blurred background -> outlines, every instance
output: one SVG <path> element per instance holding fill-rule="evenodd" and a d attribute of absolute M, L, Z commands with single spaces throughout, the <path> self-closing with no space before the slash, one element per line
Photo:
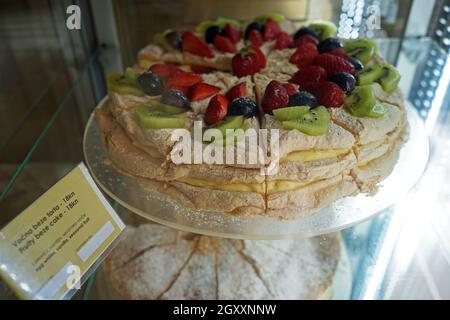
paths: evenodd
<path fill-rule="evenodd" d="M 215 0 L 78 0 L 1 0 L 0 8 L 0 228 L 7 223 L 79 162 L 83 161 L 82 144 L 84 126 L 93 109 L 106 94 L 104 74 L 111 71 L 121 71 L 124 67 L 135 63 L 137 51 L 151 41 L 153 34 L 168 28 L 191 28 L 201 21 L 219 16 L 235 18 L 245 21 L 265 12 L 279 12 L 299 23 L 314 19 L 330 20 L 339 26 L 339 36 L 346 38 L 370 37 L 378 39 L 383 55 L 400 70 L 402 77 L 401 86 L 407 98 L 418 111 L 425 122 L 431 143 L 431 155 L 429 165 L 422 181 L 410 195 L 411 199 L 420 200 L 420 205 L 411 206 L 411 201 L 403 199 L 409 206 L 399 204 L 374 220 L 345 231 L 344 235 L 351 255 L 354 275 L 353 298 L 450 298 L 450 184 L 450 153 L 450 99 L 449 95 L 450 1 L 446 0 Z M 81 8 L 81 30 L 70 30 L 66 27 L 67 7 L 74 4 Z M 375 17 L 380 26 L 375 29 L 368 28 L 366 21 Z M 439 262 L 428 265 L 432 257 Z M 422 250 L 422 256 L 416 256 L 416 250 Z M 443 273 L 447 274 L 444 280 L 440 278 Z"/>

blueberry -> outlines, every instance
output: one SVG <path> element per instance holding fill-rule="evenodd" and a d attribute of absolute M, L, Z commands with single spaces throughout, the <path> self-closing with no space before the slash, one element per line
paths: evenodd
<path fill-rule="evenodd" d="M 319 53 L 325 53 L 331 51 L 335 49 L 342 48 L 343 46 L 339 39 L 335 38 L 327 38 L 319 43 L 318 48 Z"/>
<path fill-rule="evenodd" d="M 257 105 L 255 101 L 249 98 L 245 97 L 240 97 L 242 98 L 237 98 L 232 101 L 229 105 L 228 107 L 228 111 L 229 115 L 242 115 L 246 118 L 248 118 L 253 117 L 258 115 L 258 109 Z"/>
<path fill-rule="evenodd" d="M 189 108 L 190 104 L 189 100 L 186 96 L 186 95 L 181 92 L 177 90 L 170 90 L 163 93 L 161 98 L 161 102 L 165 104 L 171 105 L 182 108 Z"/>
<path fill-rule="evenodd" d="M 137 79 L 140 86 L 147 95 L 153 96 L 160 95 L 163 89 L 163 84 L 161 80 L 158 75 L 151 72 L 145 72 L 140 75 L 139 75 Z"/>
<path fill-rule="evenodd" d="M 353 65 L 356 71 L 360 71 L 364 69 L 364 66 L 361 61 L 355 58 L 351 57 L 350 56 L 347 60 Z"/>
<path fill-rule="evenodd" d="M 223 29 L 220 27 L 216 25 L 213 25 L 206 29 L 205 34 L 205 39 L 207 43 L 214 43 L 214 38 L 218 35 L 223 35 Z"/>
<path fill-rule="evenodd" d="M 314 30 L 310 28 L 304 27 L 302 27 L 296 32 L 294 36 L 294 40 L 299 38 L 304 35 L 310 35 L 320 40 L 320 35 Z"/>
<path fill-rule="evenodd" d="M 173 48 L 177 50 L 181 50 L 182 48 L 182 34 L 179 32 L 175 31 L 171 31 L 165 35 L 165 38 L 169 45 L 173 47 Z"/>
<path fill-rule="evenodd" d="M 290 96 L 289 99 L 288 106 L 308 106 L 312 108 L 313 108 L 319 105 L 318 104 L 317 100 L 314 95 L 306 91 L 300 91 Z"/>
<path fill-rule="evenodd" d="M 255 30 L 259 31 L 262 34 L 264 34 L 264 25 L 261 23 L 255 22 L 251 22 L 247 27 L 245 31 L 244 38 L 247 39 L 250 33 L 250 31 Z"/>
<path fill-rule="evenodd" d="M 335 74 L 330 77 L 330 81 L 331 81 L 337 84 L 344 92 L 349 93 L 354 89 L 356 83 L 356 79 L 355 78 L 352 74 L 345 72 L 340 72 Z"/>

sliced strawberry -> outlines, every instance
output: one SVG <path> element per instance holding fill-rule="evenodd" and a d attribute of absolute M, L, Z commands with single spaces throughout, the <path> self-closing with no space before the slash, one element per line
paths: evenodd
<path fill-rule="evenodd" d="M 300 68 L 304 66 L 312 64 L 317 56 L 318 56 L 318 50 L 316 46 L 311 43 L 307 43 L 298 47 L 291 57 L 289 61 L 291 63 L 295 64 Z"/>
<path fill-rule="evenodd" d="M 199 83 L 203 81 L 203 79 L 200 75 L 192 73 L 178 73 L 176 74 L 175 74 L 167 80 L 166 86 L 191 86 L 195 84 Z"/>
<path fill-rule="evenodd" d="M 269 19 L 267 19 L 264 25 L 264 38 L 263 36 L 264 41 L 269 41 L 275 38 L 276 35 L 282 31 L 279 25 L 276 21 Z"/>
<path fill-rule="evenodd" d="M 290 81 L 291 82 L 299 85 L 301 89 L 306 89 L 322 81 L 326 81 L 328 77 L 327 72 L 322 67 L 316 66 L 305 66 L 295 73 Z"/>
<path fill-rule="evenodd" d="M 188 86 L 171 85 L 167 85 L 165 88 L 165 91 L 174 90 L 182 92 L 185 96 L 188 96 L 190 87 Z"/>
<path fill-rule="evenodd" d="M 227 93 L 226 94 L 226 98 L 230 101 L 232 101 L 237 98 L 242 97 L 246 97 L 247 95 L 247 87 L 245 82 L 241 82 L 229 89 Z"/>
<path fill-rule="evenodd" d="M 262 45 L 263 41 L 263 38 L 261 34 L 258 30 L 251 30 L 248 37 L 249 41 L 254 45 L 258 46 Z"/>
<path fill-rule="evenodd" d="M 231 24 L 226 24 L 224 27 L 224 34 L 234 43 L 238 43 L 241 38 L 241 30 L 238 29 L 238 28 Z"/>
<path fill-rule="evenodd" d="M 331 108 L 336 108 L 342 106 L 344 102 L 345 94 L 343 90 L 336 84 L 332 82 L 328 81 L 322 81 L 309 88 L 307 91 L 313 94 L 317 99 L 320 104 L 326 107 Z"/>
<path fill-rule="evenodd" d="M 283 87 L 287 90 L 288 95 L 290 96 L 298 92 L 298 91 L 295 87 L 295 86 L 290 83 L 282 83 Z"/>
<path fill-rule="evenodd" d="M 189 98 L 190 96 L 190 101 L 199 101 L 207 98 L 217 93 L 222 89 L 219 87 L 204 83 L 197 83 L 192 88 L 191 86 L 190 91 Z"/>
<path fill-rule="evenodd" d="M 266 67 L 267 61 L 265 55 L 262 51 L 259 46 L 255 45 L 250 45 L 249 47 L 251 51 L 255 52 L 257 56 L 258 60 L 257 58 L 260 68 L 261 69 L 262 69 Z"/>
<path fill-rule="evenodd" d="M 276 42 L 275 44 L 275 48 L 280 50 L 281 49 L 289 48 L 292 45 L 293 41 L 291 37 L 288 33 L 284 32 L 279 32 L 275 37 Z"/>
<path fill-rule="evenodd" d="M 354 66 L 350 62 L 345 59 L 338 56 L 332 55 L 328 53 L 318 55 L 315 59 L 314 64 L 323 68 L 327 71 L 328 76 L 331 76 L 339 72 L 345 72 L 355 74 L 355 70 Z"/>
<path fill-rule="evenodd" d="M 208 45 L 208 44 L 198 37 L 191 32 L 184 32 L 183 34 L 183 38 L 182 49 L 184 52 L 188 52 L 192 54 L 202 56 L 202 57 L 213 58 L 214 56 L 213 50 Z"/>
<path fill-rule="evenodd" d="M 342 48 L 337 48 L 333 50 L 332 50 L 326 53 L 329 54 L 333 55 L 346 59 L 348 58 L 348 55 L 346 51 Z"/>
<path fill-rule="evenodd" d="M 302 45 L 307 43 L 311 43 L 315 45 L 316 47 L 319 43 L 319 40 L 315 37 L 311 35 L 306 34 L 294 40 L 293 47 L 296 48 Z"/>
<path fill-rule="evenodd" d="M 218 35 L 214 37 L 214 43 L 216 47 L 219 51 L 224 52 L 232 53 L 236 52 L 236 48 L 234 43 L 228 38 L 224 36 Z"/>
<path fill-rule="evenodd" d="M 199 74 L 203 74 L 212 72 L 217 70 L 211 67 L 202 66 L 196 65 L 191 65 L 190 67 L 193 72 Z"/>
<path fill-rule="evenodd" d="M 265 90 L 263 98 L 262 105 L 263 110 L 267 113 L 272 114 L 272 110 L 285 107 L 288 105 L 289 99 L 288 91 L 286 89 L 281 83 L 273 79 L 268 85 Z"/>
<path fill-rule="evenodd" d="M 234 75 L 241 77 L 249 75 L 253 75 L 261 69 L 261 63 L 257 54 L 248 48 L 244 48 L 237 54 L 232 58 L 232 70 Z"/>
<path fill-rule="evenodd" d="M 212 125 L 217 123 L 221 121 L 227 114 L 228 110 L 228 101 L 226 97 L 222 95 L 218 94 L 211 99 L 209 103 L 204 117 L 205 121 L 208 125 Z"/>
<path fill-rule="evenodd" d="M 171 64 L 167 64 L 163 63 L 165 64 L 155 64 L 150 67 L 149 70 L 150 71 L 156 74 L 164 81 L 174 74 L 184 72 L 175 65 Z"/>

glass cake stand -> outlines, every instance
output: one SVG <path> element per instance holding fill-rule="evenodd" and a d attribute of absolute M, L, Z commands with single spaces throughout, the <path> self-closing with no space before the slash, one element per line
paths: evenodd
<path fill-rule="evenodd" d="M 406 106 L 408 119 L 410 126 L 409 139 L 401 149 L 399 158 L 391 175 L 380 183 L 378 193 L 373 196 L 361 194 L 354 197 L 346 197 L 308 217 L 291 220 L 280 220 L 263 216 L 247 217 L 233 216 L 218 212 L 197 211 L 181 207 L 176 203 L 167 201 L 163 194 L 144 188 L 142 179 L 125 174 L 119 171 L 107 161 L 107 154 L 102 143 L 101 134 L 93 113 L 88 122 L 84 133 L 83 148 L 86 163 L 94 179 L 104 192 L 124 207 L 145 218 L 164 225 L 189 232 L 221 237 L 241 239 L 282 239 L 298 237 L 308 237 L 335 232 L 368 219 L 394 204 L 408 193 L 420 178 L 427 164 L 429 155 L 429 141 L 423 122 L 414 108 L 408 102 Z M 98 107 L 105 103 L 105 98 Z"/>

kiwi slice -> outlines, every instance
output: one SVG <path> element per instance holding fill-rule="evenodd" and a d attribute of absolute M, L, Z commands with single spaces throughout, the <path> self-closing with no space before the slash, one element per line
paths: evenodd
<path fill-rule="evenodd" d="M 279 23 L 283 22 L 285 18 L 284 15 L 283 15 L 279 13 L 268 13 L 260 15 L 253 20 L 255 22 L 259 23 L 263 23 L 267 20 L 270 19 L 275 21 Z"/>
<path fill-rule="evenodd" d="M 310 110 L 310 106 L 291 106 L 293 107 L 288 107 L 284 108 L 274 109 L 273 112 L 274 115 L 278 120 L 283 121 L 291 120 L 299 118 Z"/>
<path fill-rule="evenodd" d="M 215 22 L 215 24 L 221 27 L 224 27 L 226 24 L 230 24 L 238 28 L 241 28 L 241 23 L 238 21 L 234 19 L 231 19 L 222 17 L 218 17 Z"/>
<path fill-rule="evenodd" d="M 166 39 L 166 35 L 171 32 L 173 32 L 173 30 L 172 29 L 168 29 L 164 31 L 165 32 L 155 34 L 153 38 L 153 42 L 161 47 L 166 51 L 171 52 L 175 51 L 175 48 L 174 48 L 170 45 Z"/>
<path fill-rule="evenodd" d="M 383 74 L 382 68 L 380 68 L 380 65 L 375 65 L 371 67 L 367 69 L 366 69 L 358 75 L 358 85 L 362 86 L 371 84 L 378 81 Z"/>
<path fill-rule="evenodd" d="M 387 111 L 386 107 L 382 104 L 376 103 L 369 112 L 368 117 L 373 118 L 379 118 L 384 116 L 387 112 Z"/>
<path fill-rule="evenodd" d="M 357 39 L 353 40 L 349 40 L 344 43 L 344 48 L 347 53 L 351 56 L 356 58 L 361 61 L 365 65 L 370 61 L 374 55 L 378 53 L 378 48 L 377 43 L 372 40 L 368 39 Z"/>
<path fill-rule="evenodd" d="M 138 80 L 139 74 L 137 71 L 130 67 L 126 67 L 124 75 L 126 83 L 127 82 L 130 84 L 134 85 L 138 85 Z"/>
<path fill-rule="evenodd" d="M 174 116 L 160 111 L 152 110 L 152 107 L 147 106 L 143 105 L 136 108 L 136 111 L 135 111 L 141 127 L 147 129 L 153 129 L 176 128 L 184 128 L 186 124 L 185 118 L 181 117 Z"/>
<path fill-rule="evenodd" d="M 330 116 L 328 111 L 324 106 L 319 106 L 305 113 L 299 118 L 294 120 L 286 121 L 282 121 L 283 128 L 289 130 L 296 129 L 308 135 L 315 136 L 327 134 L 330 120 Z"/>
<path fill-rule="evenodd" d="M 212 142 L 223 142 L 225 143 L 229 141 L 234 141 L 229 139 L 231 138 L 227 135 L 226 129 L 234 129 L 232 130 L 240 129 L 244 129 L 245 131 L 244 116 L 238 115 L 240 116 L 230 116 L 223 120 L 206 130 L 205 129 L 205 133 L 210 129 L 217 129 L 221 131 L 222 135 L 223 138 Z M 230 135 L 234 137 L 234 134 Z"/>
<path fill-rule="evenodd" d="M 108 92 L 115 92 L 122 95 L 129 95 L 144 96 L 144 92 L 135 84 L 120 73 L 112 72 L 107 77 L 107 84 Z"/>
<path fill-rule="evenodd" d="M 367 85 L 365 86 L 359 86 L 354 89 L 350 95 L 346 97 L 344 103 L 347 108 L 351 114 L 357 117 L 364 117 L 369 115 L 373 108 L 376 103 L 376 99 L 371 85 Z"/>
<path fill-rule="evenodd" d="M 389 64 L 383 64 L 382 67 L 382 74 L 378 81 L 381 85 L 384 91 L 388 93 L 392 93 L 397 87 L 401 78 L 401 77 L 396 68 Z"/>
<path fill-rule="evenodd" d="M 335 37 L 337 33 L 337 27 L 332 23 L 328 21 L 317 20 L 310 23 L 308 26 L 310 28 L 317 32 L 320 36 L 322 40 L 324 40 L 331 37 Z"/>
<path fill-rule="evenodd" d="M 160 102 L 156 101 L 153 101 L 150 106 L 149 106 L 152 111 L 156 111 L 170 115 L 178 115 L 186 112 L 186 109 L 170 105 L 164 104 Z"/>

